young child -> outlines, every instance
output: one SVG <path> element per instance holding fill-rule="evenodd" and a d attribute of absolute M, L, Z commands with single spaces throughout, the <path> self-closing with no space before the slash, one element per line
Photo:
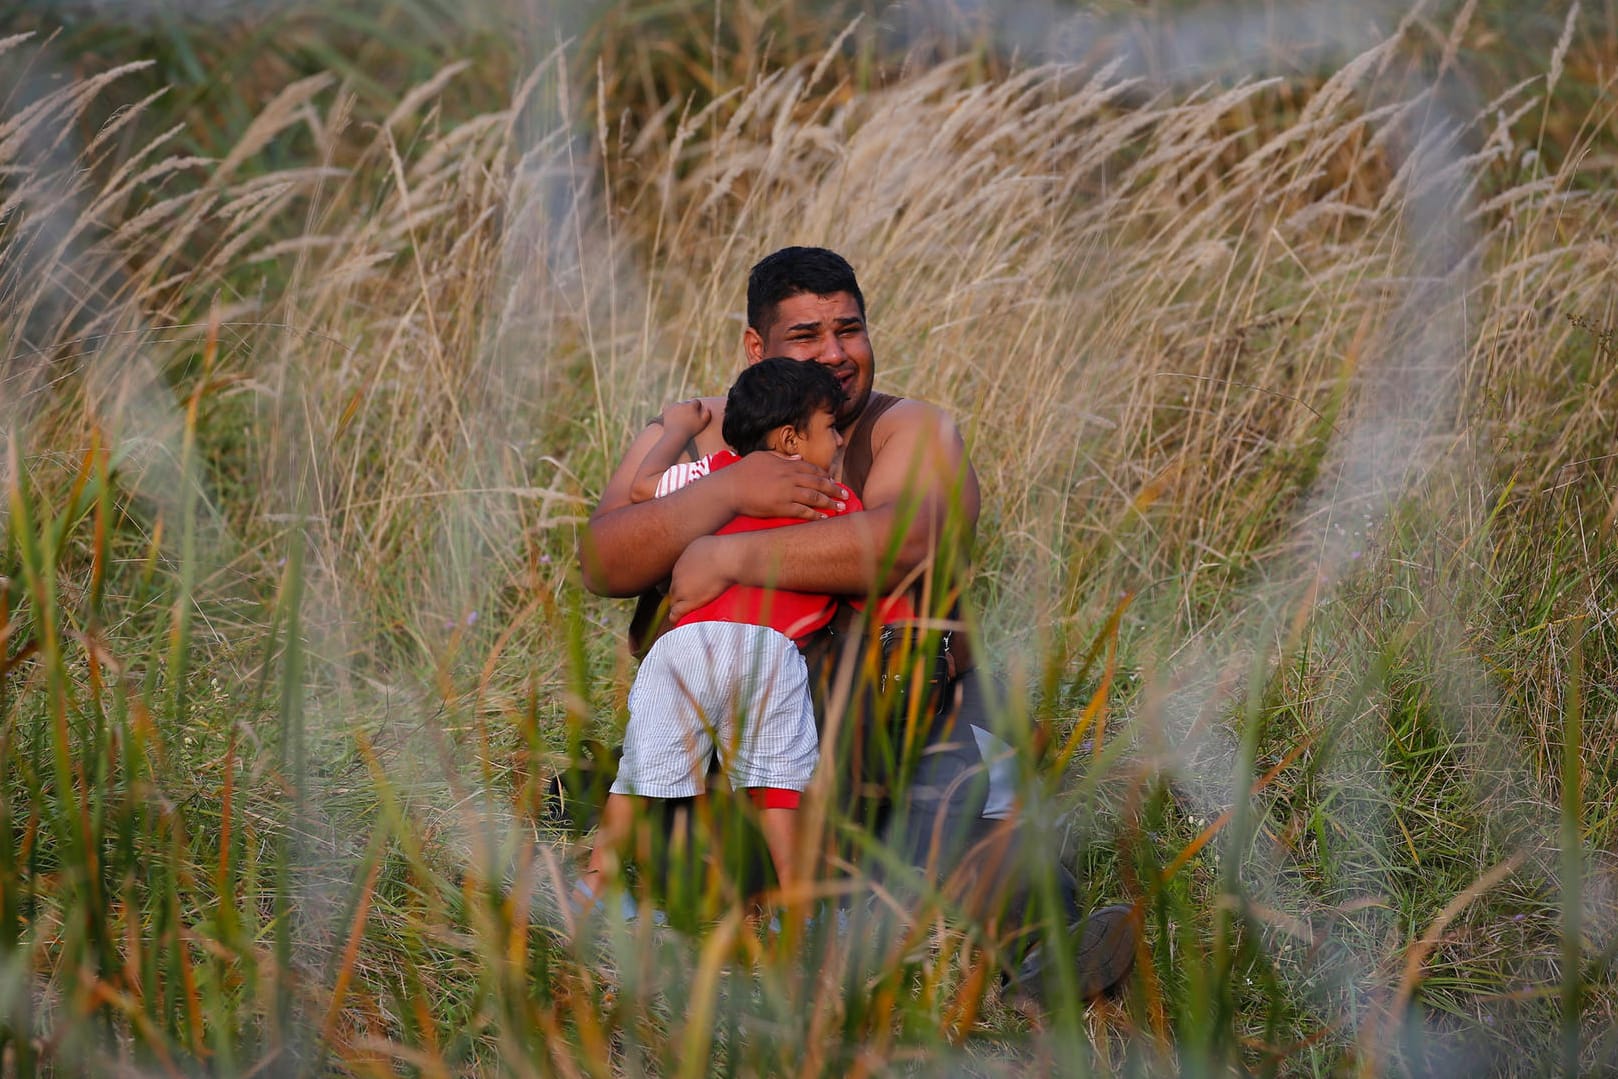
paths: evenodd
<path fill-rule="evenodd" d="M 689 614 L 651 646 L 632 685 L 623 754 L 584 876 L 575 890 L 586 902 L 601 894 L 606 870 L 632 832 L 638 798 L 685 798 L 704 791 L 709 758 L 715 749 L 732 788 L 746 788 L 759 808 L 761 828 L 783 890 L 797 882 L 797 807 L 818 760 L 819 747 L 806 666 L 797 644 L 832 620 L 836 601 L 824 595 L 736 586 Z M 631 493 L 636 501 L 659 497 L 761 449 L 794 455 L 829 471 L 843 440 L 833 420 L 844 394 L 832 371 L 817 363 L 770 357 L 746 368 L 728 392 L 722 430 L 728 449 L 690 463 L 674 463 L 712 416 L 700 401 L 679 402 L 663 412 L 664 431 L 639 468 Z M 737 517 L 721 533 L 801 523 L 796 519 Z M 845 513 L 862 509 L 856 498 L 848 498 Z"/>

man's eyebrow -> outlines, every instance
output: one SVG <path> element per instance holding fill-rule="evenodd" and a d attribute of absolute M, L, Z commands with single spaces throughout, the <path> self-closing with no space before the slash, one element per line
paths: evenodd
<path fill-rule="evenodd" d="M 818 330 L 822 324 L 821 320 L 810 320 L 788 325 L 783 332 L 808 331 Z M 833 326 L 840 327 L 851 325 L 858 325 L 863 323 L 863 319 L 858 316 L 843 316 L 831 320 Z"/>

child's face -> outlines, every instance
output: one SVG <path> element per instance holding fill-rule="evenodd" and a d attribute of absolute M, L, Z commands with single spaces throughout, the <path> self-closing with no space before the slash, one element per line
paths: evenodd
<path fill-rule="evenodd" d="M 782 428 L 778 436 L 779 445 L 775 447 L 788 454 L 795 454 L 807 461 L 829 471 L 836 456 L 843 443 L 843 436 L 836 428 L 834 415 L 830 410 L 821 409 L 812 413 L 805 429 L 801 430 L 791 427 Z"/>

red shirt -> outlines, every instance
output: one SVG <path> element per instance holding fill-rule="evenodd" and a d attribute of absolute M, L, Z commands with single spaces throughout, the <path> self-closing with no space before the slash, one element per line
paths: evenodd
<path fill-rule="evenodd" d="M 681 626 L 701 622 L 728 622 L 758 625 L 775 629 L 798 642 L 827 625 L 834 615 L 837 602 L 831 595 L 733 584 L 710 602 L 688 613 L 675 624 Z M 670 490 L 741 460 L 733 451 L 723 450 L 690 465 L 677 465 L 666 473 L 663 483 L 668 485 L 673 469 L 684 469 L 685 473 L 671 483 Z M 768 529 L 804 523 L 800 518 L 762 518 L 738 516 L 717 531 L 720 535 Z M 913 616 L 908 602 L 902 597 L 893 597 L 884 606 L 884 621 L 898 621 Z M 832 517 L 864 510 L 861 500 L 850 490 L 843 512 L 831 511 Z"/>

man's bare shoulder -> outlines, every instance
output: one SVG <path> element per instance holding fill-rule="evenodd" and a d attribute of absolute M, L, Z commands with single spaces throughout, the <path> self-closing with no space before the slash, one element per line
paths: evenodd
<path fill-rule="evenodd" d="M 959 437 L 957 425 L 949 413 L 933 403 L 915 398 L 900 398 L 879 417 L 872 429 L 873 453 L 880 454 L 883 445 L 896 436 L 912 438 L 941 437 L 953 441 Z"/>
<path fill-rule="evenodd" d="M 957 483 L 965 484 L 960 490 L 968 520 L 975 521 L 978 507 L 978 487 L 965 442 L 953 418 L 939 406 L 922 400 L 902 399 L 894 402 L 877 420 L 872 429 L 872 464 L 861 496 L 868 510 L 902 502 L 907 496 L 927 493 L 949 495 Z"/>

